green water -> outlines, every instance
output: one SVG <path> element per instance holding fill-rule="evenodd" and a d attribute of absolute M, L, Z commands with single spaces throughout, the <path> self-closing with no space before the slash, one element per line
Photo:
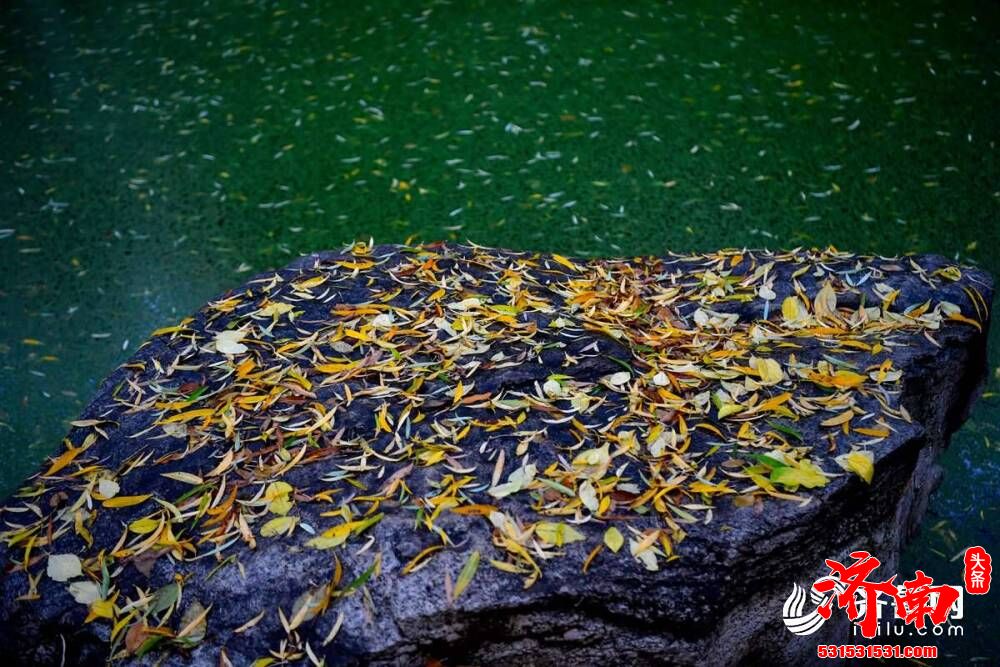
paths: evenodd
<path fill-rule="evenodd" d="M 380 242 L 448 239 L 582 255 L 626 255 L 740 246 L 834 245 L 862 253 L 938 252 L 1000 273 L 1000 170 L 997 159 L 1000 70 L 1000 5 L 994 2 L 825 3 L 821 2 L 641 3 L 624 12 L 618 3 L 411 3 L 143 2 L 67 3 L 13 0 L 0 6 L 0 447 L 4 459 L 0 490 L 7 492 L 49 454 L 102 378 L 156 328 L 175 322 L 215 294 L 301 253 L 371 237 Z M 945 457 L 946 479 L 904 564 L 957 584 L 961 566 L 950 559 L 975 542 L 999 554 L 1000 398 L 987 393 Z M 946 644 L 963 661 L 1000 654 L 988 620 L 1000 611 L 996 596 L 967 603 L 965 637 Z M 1000 330 L 993 330 L 990 391 L 997 391 Z"/>

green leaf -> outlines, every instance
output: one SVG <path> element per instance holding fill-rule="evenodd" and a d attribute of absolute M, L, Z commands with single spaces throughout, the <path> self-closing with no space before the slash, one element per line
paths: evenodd
<path fill-rule="evenodd" d="M 287 532 L 296 525 L 298 521 L 298 517 L 292 516 L 280 516 L 266 522 L 262 527 L 260 533 L 262 537 L 273 537 Z"/>
<path fill-rule="evenodd" d="M 766 455 L 758 454 L 750 454 L 750 458 L 754 459 L 754 460 L 772 470 L 783 467 L 787 467 L 787 465 L 783 462 Z"/>
<path fill-rule="evenodd" d="M 776 421 L 769 421 L 766 423 L 776 430 L 784 434 L 795 438 L 801 442 L 805 440 L 801 432 L 790 426 Z"/>
<path fill-rule="evenodd" d="M 624 538 L 621 532 L 615 527 L 613 526 L 608 528 L 604 535 L 604 544 L 612 551 L 616 553 L 620 550 L 624 543 Z"/>
<path fill-rule="evenodd" d="M 829 482 L 828 478 L 823 474 L 822 470 L 807 460 L 802 460 L 790 465 L 772 470 L 770 477 L 771 481 L 781 485 L 792 491 L 796 490 L 801 486 L 807 488 L 816 488 L 824 486 Z"/>
<path fill-rule="evenodd" d="M 189 403 L 196 401 L 200 397 L 207 391 L 207 386 L 201 386 L 193 392 L 187 396 L 186 396 L 184 400 Z"/>
<path fill-rule="evenodd" d="M 539 522 L 535 527 L 535 534 L 545 542 L 554 546 L 560 547 L 566 544 L 581 541 L 585 539 L 584 535 L 568 524 L 553 522 Z"/>
<path fill-rule="evenodd" d="M 736 403 L 723 403 L 718 408 L 718 418 L 722 419 L 730 415 L 739 413 L 744 410 L 744 406 Z"/>
<path fill-rule="evenodd" d="M 162 635 L 154 635 L 145 640 L 136 651 L 136 657 L 141 657 L 151 651 L 166 638 Z"/>
<path fill-rule="evenodd" d="M 180 591 L 178 584 L 172 583 L 164 586 L 156 591 L 150 604 L 149 613 L 154 614 L 168 610 L 177 601 Z"/>
<path fill-rule="evenodd" d="M 106 559 L 102 558 L 101 563 L 102 582 L 100 588 L 100 595 L 101 599 L 106 599 L 109 593 L 111 581 Z"/>
<path fill-rule="evenodd" d="M 476 549 L 470 555 L 463 566 L 457 578 L 453 593 L 453 599 L 457 599 L 467 588 L 473 579 L 478 569 L 480 561 L 480 552 Z"/>
<path fill-rule="evenodd" d="M 360 575 L 349 583 L 343 590 L 338 593 L 341 595 L 347 595 L 352 593 L 366 584 L 375 571 L 379 564 L 379 560 L 377 558 L 374 563 Z"/>
<path fill-rule="evenodd" d="M 859 367 L 856 365 L 851 363 L 823 353 L 822 357 L 835 366 L 855 371 L 859 370 Z"/>

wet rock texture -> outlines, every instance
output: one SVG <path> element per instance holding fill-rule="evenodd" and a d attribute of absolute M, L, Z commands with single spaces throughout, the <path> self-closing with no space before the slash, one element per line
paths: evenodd
<path fill-rule="evenodd" d="M 274 664 L 285 660 L 410 666 L 438 658 L 449 664 L 774 664 L 813 655 L 817 641 L 845 642 L 847 624 L 833 619 L 817 635 L 797 639 L 784 628 L 779 611 L 793 581 L 806 585 L 820 575 L 823 561 L 865 547 L 893 571 L 902 545 L 916 528 L 941 474 L 934 462 L 968 412 L 982 382 L 992 285 L 989 275 L 933 256 L 863 258 L 833 251 L 736 252 L 626 260 L 575 260 L 549 255 L 440 245 L 423 247 L 363 246 L 312 255 L 227 293 L 180 324 L 159 332 L 105 382 L 62 446 L 3 508 L 0 638 L 17 664 Z M 52 577 L 52 555 L 77 555 L 80 571 Z M 875 464 L 870 483 L 844 463 L 852 452 Z"/>

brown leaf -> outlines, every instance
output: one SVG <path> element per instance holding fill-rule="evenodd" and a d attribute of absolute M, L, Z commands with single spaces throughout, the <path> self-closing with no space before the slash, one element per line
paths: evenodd
<path fill-rule="evenodd" d="M 141 622 L 136 622 L 128 630 L 125 637 L 125 646 L 128 653 L 134 655 L 150 635 L 148 626 Z"/>

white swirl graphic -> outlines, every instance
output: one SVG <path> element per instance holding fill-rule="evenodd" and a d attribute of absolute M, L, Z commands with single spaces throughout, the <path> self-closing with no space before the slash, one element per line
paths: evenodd
<path fill-rule="evenodd" d="M 796 583 L 793 583 L 793 588 L 791 593 L 784 603 L 782 611 L 782 619 L 788 630 L 797 635 L 803 636 L 815 633 L 827 620 L 818 611 L 818 607 L 831 597 L 842 594 L 848 586 L 835 577 L 823 577 L 812 584 L 808 597 L 805 590 Z M 835 588 L 825 594 L 815 589 L 816 584 L 825 580 L 832 580 Z M 859 618 L 863 616 L 866 610 L 865 600 L 863 596 L 856 596 L 855 600 L 859 613 Z M 805 612 L 807 596 L 810 603 L 811 611 Z"/>

